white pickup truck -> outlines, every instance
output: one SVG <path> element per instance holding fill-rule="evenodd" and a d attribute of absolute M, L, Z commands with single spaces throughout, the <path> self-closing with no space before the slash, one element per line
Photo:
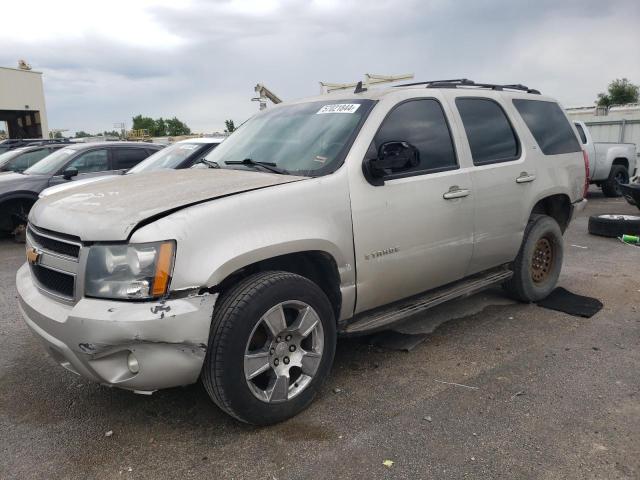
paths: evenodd
<path fill-rule="evenodd" d="M 585 122 L 574 122 L 584 149 L 587 153 L 590 167 L 590 183 L 598 185 L 606 197 L 617 197 L 621 195 L 619 185 L 629 183 L 629 179 L 636 174 L 636 165 L 637 153 L 635 144 L 627 143 L 594 142 Z"/>

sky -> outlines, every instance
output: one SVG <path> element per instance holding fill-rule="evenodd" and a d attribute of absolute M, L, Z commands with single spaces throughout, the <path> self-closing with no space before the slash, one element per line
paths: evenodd
<path fill-rule="evenodd" d="M 88 0 L 32 0 L 27 3 L 6 1 L 2 8 L 3 23 L 0 33 L 0 66 L 16 67 L 18 59 L 25 59 L 34 69 L 43 72 L 49 127 L 94 132 L 113 129 L 114 123 L 125 122 L 130 128 L 133 115 L 181 118 L 196 132 L 223 131 L 225 119 L 233 119 L 237 125 L 258 111 L 258 104 L 252 101 L 255 83 L 263 83 L 285 101 L 319 94 L 319 81 L 352 82 L 362 79 L 365 73 L 384 74 L 414 73 L 416 80 L 467 78 L 480 82 L 525 84 L 557 99 L 566 107 L 590 105 L 612 79 L 625 77 L 640 84 L 640 2 L 636 0 L 448 0 L 138 0 L 99 2 Z"/>

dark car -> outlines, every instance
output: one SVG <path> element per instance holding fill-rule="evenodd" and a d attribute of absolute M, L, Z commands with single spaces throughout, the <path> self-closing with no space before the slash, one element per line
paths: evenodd
<path fill-rule="evenodd" d="M 0 173 L 5 172 L 21 172 L 31 167 L 41 160 L 55 151 L 69 144 L 49 144 L 45 146 L 30 146 L 17 148 L 0 154 Z"/>
<path fill-rule="evenodd" d="M 16 231 L 22 225 L 26 224 L 28 212 L 38 198 L 39 193 L 47 187 L 94 176 L 106 175 L 126 171 L 163 147 L 158 145 L 135 142 L 100 142 L 81 144 L 69 144 L 63 148 L 57 150 L 22 173 L 6 173 L 0 175 L 0 232 L 9 233 Z"/>
<path fill-rule="evenodd" d="M 44 139 L 7 139 L 0 142 L 0 154 L 13 149 L 29 146 L 45 145 L 61 143 L 71 144 L 70 140 L 65 138 L 63 139 Z"/>

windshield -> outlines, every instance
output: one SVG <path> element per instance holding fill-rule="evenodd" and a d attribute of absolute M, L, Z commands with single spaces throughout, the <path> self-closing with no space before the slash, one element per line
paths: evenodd
<path fill-rule="evenodd" d="M 75 154 L 76 150 L 68 148 L 63 148 L 56 151 L 31 167 L 24 171 L 25 174 L 44 175 L 48 175 L 56 173 L 61 168 L 62 168 L 71 155 Z"/>
<path fill-rule="evenodd" d="M 333 100 L 289 105 L 266 110 L 248 121 L 217 148 L 206 156 L 206 160 L 217 163 L 221 168 L 249 168 L 258 170 L 255 165 L 228 165 L 224 162 L 239 162 L 248 159 L 258 162 L 269 162 L 291 173 L 304 176 L 318 176 L 330 173 L 339 167 L 351 143 L 373 104 L 372 100 Z"/>
<path fill-rule="evenodd" d="M 24 148 L 18 148 L 13 150 L 5 151 L 0 150 L 0 170 L 3 170 L 3 168 L 10 160 L 14 158 L 22 152 L 26 150 L 25 146 Z"/>
<path fill-rule="evenodd" d="M 175 169 L 185 160 L 192 155 L 201 152 L 210 146 L 210 144 L 194 143 L 176 143 L 165 148 L 155 153 L 136 166 L 130 169 L 127 173 L 137 173 L 165 169 Z"/>
<path fill-rule="evenodd" d="M 50 148 L 41 148 L 33 149 L 30 148 L 26 149 L 19 149 L 23 151 L 4 163 L 4 165 L 0 165 L 0 171 L 8 171 L 21 172 L 36 164 L 38 162 L 50 154 L 51 152 Z"/>

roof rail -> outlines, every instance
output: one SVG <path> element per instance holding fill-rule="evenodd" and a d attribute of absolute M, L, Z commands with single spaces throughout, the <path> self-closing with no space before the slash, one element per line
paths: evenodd
<path fill-rule="evenodd" d="M 424 85 L 428 88 L 448 88 L 471 87 L 492 89 L 497 91 L 510 90 L 524 91 L 533 94 L 540 94 L 540 91 L 528 87 L 520 84 L 505 84 L 507 85 L 484 83 L 477 83 L 472 80 L 463 78 L 461 79 L 439 80 L 409 83 L 393 86 L 395 87 L 402 87 Z"/>

